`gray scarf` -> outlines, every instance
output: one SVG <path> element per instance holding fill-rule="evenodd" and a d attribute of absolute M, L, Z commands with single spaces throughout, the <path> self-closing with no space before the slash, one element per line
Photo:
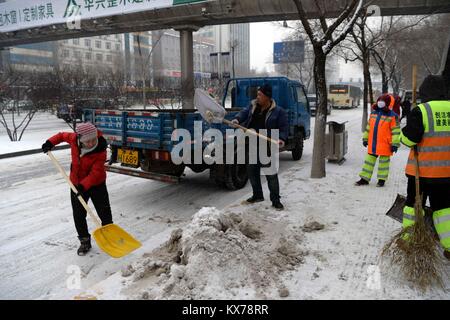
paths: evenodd
<path fill-rule="evenodd" d="M 81 148 L 80 157 L 82 157 L 86 154 L 94 150 L 98 145 L 98 138 L 97 141 L 95 145 L 92 148 L 88 148 L 90 149 L 84 147 L 82 143 L 81 144 Z"/>

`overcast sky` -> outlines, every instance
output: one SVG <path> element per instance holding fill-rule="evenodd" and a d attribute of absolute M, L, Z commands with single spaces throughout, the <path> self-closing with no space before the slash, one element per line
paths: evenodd
<path fill-rule="evenodd" d="M 273 71 L 273 43 L 282 41 L 284 37 L 286 37 L 292 29 L 283 28 L 272 22 L 263 22 L 259 23 L 250 23 L 250 52 L 251 68 L 254 69 Z M 340 75 L 346 82 L 351 76 L 355 80 L 363 76 L 362 72 L 357 63 L 350 63 L 346 64 L 342 62 L 340 69 Z M 293 23 L 288 21 L 288 25 Z"/>

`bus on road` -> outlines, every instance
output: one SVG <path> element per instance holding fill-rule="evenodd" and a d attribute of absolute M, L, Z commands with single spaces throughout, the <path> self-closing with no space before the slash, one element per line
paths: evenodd
<path fill-rule="evenodd" d="M 328 98 L 331 102 L 333 108 L 357 108 L 360 104 L 362 96 L 362 90 L 357 86 L 350 85 L 346 84 L 333 84 L 329 86 L 329 91 Z"/>

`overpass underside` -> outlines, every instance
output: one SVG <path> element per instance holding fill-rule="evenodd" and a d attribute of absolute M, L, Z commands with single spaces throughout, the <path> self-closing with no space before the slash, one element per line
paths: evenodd
<path fill-rule="evenodd" d="M 171 7 L 81 21 L 81 29 L 71 29 L 64 23 L 8 32 L 0 32 L 0 48 L 10 46 L 30 43 L 118 33 L 167 29 L 182 29 L 187 26 L 189 28 L 193 26 L 197 28 L 208 25 L 287 20 L 298 20 L 296 8 L 292 0 L 214 0 Z M 442 13 L 450 13 L 450 0 L 375 0 L 366 2 L 379 7 L 379 13 L 384 16 L 393 15 L 416 15 Z M 325 12 L 327 17 L 332 18 L 338 16 L 347 0 L 331 0 L 326 2 Z M 313 0 L 302 0 L 306 12 L 309 18 L 318 18 L 318 11 Z"/>

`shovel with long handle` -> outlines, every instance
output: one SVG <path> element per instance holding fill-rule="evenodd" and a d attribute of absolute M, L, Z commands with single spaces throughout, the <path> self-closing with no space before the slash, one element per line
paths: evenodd
<path fill-rule="evenodd" d="M 209 123 L 224 123 L 232 127 L 241 129 L 245 132 L 254 135 L 274 144 L 278 145 L 279 141 L 272 139 L 253 130 L 234 123 L 226 119 L 225 120 L 226 110 L 219 104 L 207 93 L 203 90 L 199 89 L 195 89 L 194 103 L 204 120 L 205 120 Z"/>
<path fill-rule="evenodd" d="M 89 215 L 95 223 L 97 227 L 93 234 L 93 236 L 99 247 L 106 253 L 115 258 L 119 258 L 128 254 L 141 246 L 141 243 L 117 225 L 115 224 L 110 224 L 102 226 L 100 221 L 87 204 L 69 178 L 66 173 L 50 150 L 47 154 L 70 186 L 71 190 L 76 194 L 78 199 L 86 210 Z"/>
<path fill-rule="evenodd" d="M 228 125 L 229 126 L 241 129 L 242 130 L 246 133 L 249 133 L 256 136 L 261 138 L 267 141 L 275 144 L 278 145 L 279 143 L 278 141 L 270 138 L 255 131 L 251 129 L 249 129 L 226 119 L 225 118 L 221 121 L 224 123 Z"/>

